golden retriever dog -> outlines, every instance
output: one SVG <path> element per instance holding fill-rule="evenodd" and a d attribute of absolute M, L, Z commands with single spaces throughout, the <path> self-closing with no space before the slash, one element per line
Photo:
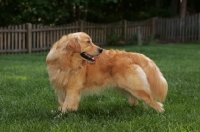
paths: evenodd
<path fill-rule="evenodd" d="M 137 105 L 139 99 L 144 102 L 159 112 L 163 112 L 164 111 L 162 103 L 155 101 L 164 101 L 166 97 L 168 89 L 168 85 L 165 79 L 159 69 L 154 62 L 143 54 L 114 50 L 105 50 L 93 44 L 92 39 L 86 33 L 80 32 L 72 33 L 64 36 L 53 45 L 50 51 L 47 56 L 46 60 L 48 73 L 49 75 L 50 81 L 55 88 L 56 93 L 58 97 L 59 109 L 63 114 L 69 111 L 77 111 L 81 97 L 83 93 L 87 93 L 96 89 L 104 90 L 106 88 L 113 87 L 119 90 L 128 97 L 129 104 L 133 106 Z"/>

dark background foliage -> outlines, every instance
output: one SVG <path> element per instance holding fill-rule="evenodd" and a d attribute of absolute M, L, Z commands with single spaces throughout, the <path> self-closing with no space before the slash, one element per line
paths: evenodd
<path fill-rule="evenodd" d="M 97 23 L 108 23 L 117 21 L 125 19 L 131 21 L 142 20 L 147 19 L 153 17 L 175 17 L 180 16 L 181 8 L 180 4 L 180 0 L 97 0 L 38 0 L 0 0 L 0 26 L 5 26 L 25 23 L 29 22 L 35 24 L 41 24 L 48 25 L 52 24 L 55 25 L 59 25 L 68 23 L 79 20 L 84 20 Z M 187 6 L 186 15 L 193 14 L 199 12 L 200 10 L 198 7 L 200 4 L 200 0 L 187 0 Z"/>

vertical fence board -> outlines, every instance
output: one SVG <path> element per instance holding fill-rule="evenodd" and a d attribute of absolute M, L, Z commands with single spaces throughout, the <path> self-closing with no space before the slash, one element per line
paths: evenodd
<path fill-rule="evenodd" d="M 191 34 L 190 39 L 192 42 L 194 39 L 193 40 L 194 32 L 194 14 L 191 18 L 191 33 L 190 36 Z"/>
<path fill-rule="evenodd" d="M 162 19 L 160 19 L 161 27 L 161 40 L 165 39 L 164 38 L 164 29 L 163 31 L 164 27 L 163 29 L 164 25 L 164 20 Z"/>
<path fill-rule="evenodd" d="M 171 28 L 170 31 L 171 29 L 170 33 L 171 31 L 170 39 L 173 40 L 174 32 L 174 19 L 172 19 L 171 22 Z"/>
<path fill-rule="evenodd" d="M 22 32 L 19 32 L 18 35 L 18 43 L 17 41 L 18 45 L 18 49 L 21 50 L 22 50 L 22 46 L 20 45 L 22 45 L 21 40 L 21 36 Z M 18 27 L 21 31 L 22 29 L 22 25 L 19 25 Z"/>
<path fill-rule="evenodd" d="M 32 32 L 33 39 L 32 40 L 32 48 L 35 49 L 36 47 L 36 45 L 37 41 L 36 43 L 37 37 L 36 36 L 36 32 L 34 32 L 36 31 Z M 36 30 L 36 25 L 34 23 L 32 26 L 33 31 L 35 28 Z"/>
<path fill-rule="evenodd" d="M 14 47 L 16 51 L 18 48 L 18 42 L 17 44 L 18 40 L 18 33 L 16 31 L 14 34 L 15 39 L 14 40 L 14 44 L 15 46 Z M 19 29 L 18 28 L 18 26 L 15 26 L 15 30 Z"/>
<path fill-rule="evenodd" d="M 157 17 L 154 17 L 152 20 L 152 35 L 155 36 L 156 34 L 156 23 Z"/>
<path fill-rule="evenodd" d="M 12 34 L 8 33 L 7 34 L 7 39 L 6 37 L 7 41 L 7 49 L 9 50 L 11 46 L 10 47 L 11 40 L 10 42 L 11 37 L 9 36 Z M 9 25 L 8 29 L 12 28 L 10 27 Z"/>
<path fill-rule="evenodd" d="M 33 52 L 31 51 L 32 47 L 31 42 L 32 41 L 31 37 L 32 39 L 31 35 L 31 31 L 32 25 L 29 23 L 28 22 L 26 26 L 27 32 L 27 36 L 26 40 L 28 41 L 26 41 L 28 54 L 29 53 Z"/>
<path fill-rule="evenodd" d="M 3 49 L 3 33 L 1 32 L 2 28 L 0 26 L 0 51 L 4 50 Z"/>
<path fill-rule="evenodd" d="M 180 39 L 180 42 L 182 42 L 182 19 L 179 19 L 180 25 L 179 29 L 180 33 L 180 37 L 179 35 Z"/>
<path fill-rule="evenodd" d="M 160 19 L 161 27 L 161 39 L 164 39 L 164 29 L 163 31 L 164 27 L 164 22 L 166 22 L 162 20 L 164 19 Z"/>
<path fill-rule="evenodd" d="M 7 45 L 6 47 L 7 43 L 7 33 L 5 33 L 7 32 L 3 33 L 4 43 L 3 41 L 4 45 L 4 49 L 7 50 Z"/>
<path fill-rule="evenodd" d="M 195 36 L 195 41 L 198 41 L 198 14 L 196 14 L 195 17 L 195 34 L 194 32 Z"/>
<path fill-rule="evenodd" d="M 200 43 L 200 14 L 198 14 L 198 40 Z"/>
<path fill-rule="evenodd" d="M 39 31 L 38 30 L 39 36 L 39 44 L 37 45 L 37 49 L 40 49 L 42 47 L 43 37 L 43 31 L 40 31 L 42 25 L 39 25 L 38 29 Z"/>
<path fill-rule="evenodd" d="M 191 17 L 187 18 L 186 17 L 187 22 L 187 26 L 186 24 L 187 28 L 187 36 L 186 41 L 190 41 L 191 32 L 190 28 L 191 30 L 191 24 L 190 26 L 191 22 Z"/>
<path fill-rule="evenodd" d="M 11 50 L 14 50 L 14 32 L 11 32 L 11 44 L 10 42 L 11 46 Z M 15 30 L 13 25 L 11 28 L 12 31 L 12 29 Z"/>
<path fill-rule="evenodd" d="M 198 41 L 198 14 L 196 14 L 195 17 L 195 22 L 194 20 L 195 26 L 194 31 L 195 29 L 194 35 L 195 33 L 195 41 Z"/>

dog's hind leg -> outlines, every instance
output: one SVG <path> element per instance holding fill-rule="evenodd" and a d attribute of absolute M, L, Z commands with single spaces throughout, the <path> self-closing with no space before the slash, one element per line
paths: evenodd
<path fill-rule="evenodd" d="M 164 112 L 163 105 L 159 102 L 155 101 L 151 95 L 147 92 L 143 90 L 137 90 L 133 91 L 133 94 L 139 99 L 143 101 L 147 104 L 152 107 L 157 111 L 160 112 Z"/>
<path fill-rule="evenodd" d="M 131 95 L 128 97 L 128 99 L 130 106 L 135 106 L 139 103 L 138 102 L 137 98 Z"/>
<path fill-rule="evenodd" d="M 129 101 L 130 106 L 136 106 L 138 103 L 138 101 L 136 97 L 135 97 L 130 93 L 124 89 L 120 88 L 117 88 L 117 91 L 122 94 L 126 96 L 128 99 L 128 103 Z"/>
<path fill-rule="evenodd" d="M 163 112 L 164 111 L 163 106 L 162 104 L 154 100 L 151 94 L 150 87 L 148 81 L 146 77 L 146 75 L 140 66 L 136 65 L 132 65 L 134 66 L 127 68 L 124 74 L 120 78 L 118 77 L 117 83 L 118 81 L 118 86 L 129 92 L 133 96 L 140 100 L 144 101 L 147 104 L 152 107 L 159 112 Z M 132 98 L 129 100 L 134 102 L 135 100 L 136 99 Z M 119 74 L 118 76 L 120 76 Z"/>

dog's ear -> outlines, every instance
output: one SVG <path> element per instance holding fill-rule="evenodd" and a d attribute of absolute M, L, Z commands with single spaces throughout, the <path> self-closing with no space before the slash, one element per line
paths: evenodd
<path fill-rule="evenodd" d="M 81 37 L 77 34 L 69 34 L 68 37 L 68 41 L 67 48 L 73 52 L 76 53 L 81 53 L 81 47 L 79 42 L 80 38 Z"/>

